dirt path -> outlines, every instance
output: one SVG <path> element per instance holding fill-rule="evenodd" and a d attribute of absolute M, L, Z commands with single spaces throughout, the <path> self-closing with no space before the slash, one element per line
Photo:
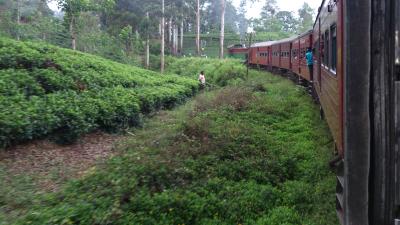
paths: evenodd
<path fill-rule="evenodd" d="M 58 145 L 46 140 L 34 141 L 30 143 L 15 146 L 4 151 L 0 151 L 0 166 L 6 170 L 8 178 L 12 180 L 12 176 L 27 175 L 35 178 L 40 189 L 44 191 L 56 191 L 60 185 L 64 183 L 69 179 L 79 177 L 86 171 L 98 163 L 103 161 L 115 153 L 114 148 L 115 144 L 124 137 L 98 132 L 83 136 L 77 143 L 71 145 L 63 146 Z"/>

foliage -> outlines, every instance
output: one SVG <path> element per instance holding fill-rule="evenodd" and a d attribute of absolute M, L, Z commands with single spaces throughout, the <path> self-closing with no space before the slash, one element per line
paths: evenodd
<path fill-rule="evenodd" d="M 205 72 L 207 82 L 214 85 L 225 86 L 232 82 L 239 80 L 244 80 L 246 77 L 246 68 L 241 64 L 239 60 L 226 59 L 226 60 L 209 59 L 201 58 L 187 57 L 189 58 L 184 58 L 171 63 L 167 69 L 167 72 L 192 78 L 197 79 L 201 70 Z"/>
<path fill-rule="evenodd" d="M 75 140 L 78 136 L 98 128 L 109 130 L 117 130 L 140 123 L 140 113 L 146 113 L 166 107 L 170 108 L 193 95 L 197 88 L 197 81 L 183 78 L 172 75 L 165 76 L 149 71 L 109 61 L 95 56 L 64 49 L 57 48 L 53 46 L 27 42 L 18 42 L 2 38 L 0 44 L 0 103 L 2 107 L 0 114 L 0 146 L 3 147 L 13 143 L 39 138 L 51 135 L 60 142 L 69 142 Z"/>
<path fill-rule="evenodd" d="M 331 140 L 326 124 L 318 120 L 318 110 L 304 90 L 283 79 L 267 74 L 252 71 L 248 80 L 237 82 L 235 86 L 231 86 L 201 95 L 192 103 L 176 111 L 160 114 L 157 118 L 149 120 L 144 128 L 133 131 L 135 136 L 122 145 L 120 154 L 82 179 L 71 182 L 59 193 L 47 195 L 30 206 L 29 212 L 16 223 L 19 224 L 195 224 L 243 224 L 288 225 L 301 224 L 314 225 L 331 225 L 336 224 L 334 205 L 334 176 L 327 167 Z"/>
<path fill-rule="evenodd" d="M 299 32 L 302 33 L 312 28 L 314 22 L 313 18 L 314 14 L 314 10 L 306 3 L 304 3 L 301 9 L 298 10 L 299 18 L 300 18 L 299 25 Z"/>

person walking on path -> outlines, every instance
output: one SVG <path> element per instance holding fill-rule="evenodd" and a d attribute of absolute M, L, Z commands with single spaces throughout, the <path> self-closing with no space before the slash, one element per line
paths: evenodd
<path fill-rule="evenodd" d="M 206 85 L 206 81 L 204 73 L 204 71 L 201 71 L 198 79 L 200 83 L 200 88 L 203 89 L 204 89 Z"/>
<path fill-rule="evenodd" d="M 310 80 L 313 81 L 313 53 L 311 48 L 308 48 L 307 51 L 306 56 L 305 54 L 306 58 L 307 66 L 308 66 L 310 75 Z"/>

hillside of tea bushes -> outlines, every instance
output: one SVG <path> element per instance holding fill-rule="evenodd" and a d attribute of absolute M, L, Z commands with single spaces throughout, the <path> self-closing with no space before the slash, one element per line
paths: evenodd
<path fill-rule="evenodd" d="M 39 43 L 20 42 L 0 37 L 0 148 L 24 141 L 45 137 L 49 137 L 60 143 L 67 143 L 73 141 L 81 135 L 96 129 L 115 131 L 140 123 L 141 114 L 164 108 L 169 108 L 182 102 L 197 91 L 197 81 L 173 75 L 163 75 L 146 70 L 114 62 L 92 55 Z"/>
<path fill-rule="evenodd" d="M 338 225 L 335 210 L 335 177 L 328 167 L 333 142 L 326 124 L 318 118 L 318 109 L 306 92 L 289 81 L 263 72 L 252 72 L 248 80 L 211 91 L 204 92 L 182 107 L 169 111 L 163 111 L 149 119 L 145 119 L 143 127 L 130 131 L 134 134 L 118 147 L 120 153 L 89 172 L 83 178 L 68 183 L 60 192 L 44 195 L 19 206 L 21 214 L 8 224 L 97 224 L 101 225 L 112 224 L 175 225 L 179 224 L 202 225 Z M 17 208 L 12 204 L 10 209 Z"/>

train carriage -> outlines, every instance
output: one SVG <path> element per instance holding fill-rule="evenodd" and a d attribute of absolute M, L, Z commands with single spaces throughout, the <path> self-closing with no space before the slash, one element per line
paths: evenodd
<path fill-rule="evenodd" d="M 280 68 L 287 69 L 285 70 L 290 70 L 292 69 L 291 62 L 291 57 L 290 57 L 292 45 L 292 41 L 297 39 L 297 37 L 294 37 L 290 38 L 284 39 L 279 42 L 280 48 Z"/>
<path fill-rule="evenodd" d="M 254 65 L 269 66 L 271 65 L 273 54 L 272 56 L 272 52 L 271 45 L 276 42 L 272 41 L 268 41 L 266 42 L 262 42 L 256 43 L 252 45 L 249 51 L 251 52 L 251 56 L 249 59 L 249 63 Z"/>
<path fill-rule="evenodd" d="M 292 39 L 291 46 L 291 52 L 290 56 L 291 62 L 291 71 L 296 74 L 299 74 L 300 70 L 299 60 L 300 54 L 299 48 L 300 50 L 299 39 L 297 38 L 293 40 Z"/>
<path fill-rule="evenodd" d="M 307 64 L 305 55 L 307 51 L 307 49 L 312 48 L 313 30 L 310 30 L 300 35 L 299 36 L 297 40 L 298 40 L 299 47 L 298 45 L 299 57 L 298 56 L 299 63 L 299 67 L 297 73 L 300 77 L 309 81 L 313 80 L 309 71 Z"/>
<path fill-rule="evenodd" d="M 238 44 L 234 45 L 228 46 L 228 53 L 230 58 L 242 59 L 243 60 L 247 59 L 248 49 L 244 44 Z"/>
<path fill-rule="evenodd" d="M 280 53 L 281 51 L 279 42 L 276 42 L 271 45 L 272 56 L 271 65 L 272 66 L 276 68 L 280 68 L 280 62 L 281 64 L 280 58 L 281 60 Z"/>

